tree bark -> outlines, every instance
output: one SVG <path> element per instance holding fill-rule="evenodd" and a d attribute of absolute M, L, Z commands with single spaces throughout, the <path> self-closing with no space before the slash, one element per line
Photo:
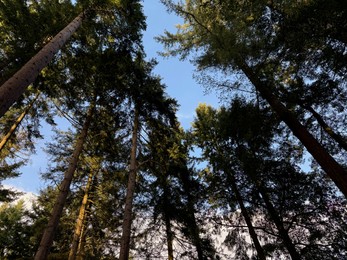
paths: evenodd
<path fill-rule="evenodd" d="M 35 260 L 43 260 L 47 259 L 48 253 L 53 241 L 54 235 L 57 227 L 67 198 L 74 173 L 76 169 L 80 154 L 82 153 L 83 148 L 88 132 L 89 127 L 91 123 L 94 111 L 95 104 L 91 104 L 91 105 L 87 113 L 86 119 L 82 129 L 75 145 L 74 151 L 70 159 L 68 168 L 64 174 L 64 178 L 59 188 L 59 193 L 52 211 L 52 214 L 47 225 L 42 237 L 39 247 L 35 256 Z"/>
<path fill-rule="evenodd" d="M 83 225 L 82 227 L 80 239 L 78 246 L 76 257 L 76 260 L 84 260 L 85 258 L 85 251 L 86 235 L 86 226 Z"/>
<path fill-rule="evenodd" d="M 37 95 L 35 97 L 29 104 L 26 108 L 17 119 L 5 136 L 2 139 L 0 143 L 0 151 L 2 150 L 13 134 L 24 118 L 31 109 L 33 105 L 39 97 L 40 93 L 37 93 Z"/>
<path fill-rule="evenodd" d="M 189 232 L 192 243 L 195 246 L 199 260 L 206 260 L 207 258 L 204 253 L 202 242 L 200 235 L 200 230 L 198 225 L 196 221 L 195 214 L 194 198 L 192 197 L 191 190 L 191 180 L 190 178 L 188 168 L 187 171 L 185 171 L 181 172 L 180 177 L 181 178 L 184 192 L 187 197 L 187 214 L 185 218 L 186 225 Z"/>
<path fill-rule="evenodd" d="M 85 12 L 82 12 L 68 25 L 62 30 L 33 57 L 19 70 L 9 79 L 0 87 L 0 117 L 2 117 L 7 111 L 18 99 L 24 92 L 28 86 L 34 81 L 44 67 L 46 67 L 53 58 L 54 56 L 66 42 L 71 36 L 80 26 L 85 16 Z"/>
<path fill-rule="evenodd" d="M 258 184 L 256 184 L 257 187 L 264 201 L 271 218 L 273 219 L 280 236 L 283 241 L 284 245 L 287 249 L 292 259 L 293 260 L 300 260 L 301 258 L 300 254 L 299 254 L 294 245 L 289 235 L 287 230 L 284 227 L 283 222 L 278 215 L 276 211 L 276 210 L 271 202 L 269 197 L 266 191 Z"/>
<path fill-rule="evenodd" d="M 172 260 L 174 259 L 173 248 L 173 234 L 171 224 L 171 220 L 170 215 L 168 211 L 170 208 L 168 201 L 168 189 L 165 184 L 164 189 L 164 195 L 163 193 L 164 199 L 164 215 L 166 234 L 167 245 L 168 255 L 168 260 Z"/>
<path fill-rule="evenodd" d="M 258 239 L 258 237 L 253 226 L 250 215 L 249 215 L 247 210 L 243 202 L 243 199 L 237 187 L 235 178 L 231 173 L 227 173 L 227 176 L 231 185 L 233 191 L 240 207 L 241 211 L 242 214 L 244 218 L 249 231 L 249 233 L 256 249 L 258 258 L 261 260 L 266 260 L 266 256 L 264 251 Z"/>
<path fill-rule="evenodd" d="M 119 260 L 129 260 L 130 240 L 131 233 L 132 215 L 133 200 L 136 183 L 137 166 L 136 164 L 137 146 L 137 142 L 139 127 L 139 113 L 136 107 L 135 112 L 133 129 L 132 136 L 132 144 L 130 158 L 129 176 L 128 179 L 127 189 L 125 205 L 123 220 L 122 228 L 122 232 L 120 253 Z"/>
<path fill-rule="evenodd" d="M 84 196 L 82 202 L 76 223 L 75 230 L 71 247 L 68 260 L 75 260 L 76 258 L 79 243 L 81 239 L 82 229 L 84 223 L 86 212 L 87 207 L 90 188 L 92 184 L 94 173 L 92 169 L 90 173 L 90 175 L 89 173 L 87 184 L 86 184 Z"/>
<path fill-rule="evenodd" d="M 289 128 L 293 133 L 302 143 L 308 151 L 346 197 L 347 197 L 347 173 L 341 165 L 336 162 L 336 161 L 326 150 L 309 132 L 289 110 L 278 100 L 276 96 L 271 93 L 271 86 L 267 83 L 259 79 L 256 73 L 245 63 L 239 60 L 238 65 L 251 82 L 259 92 L 262 97 L 269 103 L 273 110 L 277 113 L 279 117 Z"/>
<path fill-rule="evenodd" d="M 318 123 L 322 128 L 331 138 L 337 142 L 340 147 L 346 151 L 347 151 L 347 143 L 345 138 L 339 134 L 332 130 L 332 129 L 325 121 L 320 114 L 317 113 L 312 107 L 308 106 L 301 106 L 305 109 L 310 112 L 317 121 Z"/>

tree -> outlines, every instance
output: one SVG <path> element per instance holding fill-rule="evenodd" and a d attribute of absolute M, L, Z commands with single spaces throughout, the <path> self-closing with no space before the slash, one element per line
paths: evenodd
<path fill-rule="evenodd" d="M 32 232 L 29 221 L 26 217 L 26 211 L 24 201 L 20 199 L 16 204 L 12 205 L 8 203 L 5 203 L 0 206 L 0 239 L 1 243 L 0 250 L 0 255 L 2 259 L 17 259 L 31 256 L 32 248 L 32 244 L 30 243 L 30 239 Z"/>
<path fill-rule="evenodd" d="M 43 68 L 47 66 L 54 56 L 65 43 L 78 28 L 81 24 L 83 19 L 86 15 L 86 13 L 82 12 L 68 25 L 60 32 L 40 51 L 32 58 L 17 72 L 1 86 L 0 91 L 0 102 L 1 106 L 0 111 L 0 117 L 3 116 L 13 103 L 17 101 L 24 92 L 28 86 L 28 85 L 32 83 L 39 74 Z"/>
<path fill-rule="evenodd" d="M 135 108 L 134 122 L 133 127 L 131 146 L 130 162 L 129 167 L 129 172 L 127 190 L 124 211 L 124 215 L 122 227 L 122 232 L 121 245 L 119 259 L 123 260 L 127 260 L 129 258 L 130 242 L 131 229 L 133 201 L 134 194 L 136 182 L 137 163 L 136 159 L 137 155 L 137 137 L 139 133 L 139 127 L 140 129 L 139 120 L 139 115 L 138 108 Z"/>
<path fill-rule="evenodd" d="M 1 2 L 0 15 L 1 24 L 0 27 L 1 35 L 0 52 L 1 62 L 0 69 L 1 85 L 17 70 L 27 62 L 38 50 L 44 46 L 47 41 L 62 28 L 60 23 L 66 23 L 66 21 L 71 21 L 73 16 L 75 16 L 74 12 L 72 11 L 73 7 L 70 1 L 33 1 L 27 2 L 19 0 L 10 1 L 5 0 Z"/>
<path fill-rule="evenodd" d="M 219 200 L 225 200 L 225 203 L 216 201 L 217 205 L 224 203 L 229 204 L 231 209 L 234 209 L 233 200 L 238 204 L 242 215 L 245 221 L 251 238 L 253 242 L 259 259 L 265 259 L 266 255 L 260 243 L 259 239 L 252 221 L 252 210 L 247 209 L 246 204 L 249 204 L 244 189 L 240 187 L 250 185 L 241 181 L 242 179 L 235 170 L 235 160 L 230 149 L 230 145 L 222 136 L 227 135 L 228 127 L 228 120 L 232 120 L 225 116 L 225 107 L 218 111 L 204 104 L 200 104 L 196 111 L 197 117 L 193 125 L 193 139 L 195 144 L 202 149 L 202 157 L 209 162 L 211 169 L 206 172 L 211 172 L 206 177 L 211 195 L 216 199 L 217 196 L 211 194 L 220 194 Z M 250 113 L 246 112 L 247 108 L 243 111 L 237 111 L 245 117 L 245 123 L 237 122 L 238 127 L 242 128 L 243 125 L 247 125 L 251 128 L 255 129 L 255 119 L 267 121 L 266 116 L 256 109 Z M 253 143 L 259 138 L 252 136 Z M 234 104 L 238 103 L 238 99 L 234 99 Z M 246 136 L 252 133 L 245 131 Z M 230 191 L 231 195 L 225 191 Z"/>
<path fill-rule="evenodd" d="M 16 130 L 19 125 L 22 121 L 26 115 L 30 110 L 35 102 L 38 98 L 39 96 L 39 92 L 34 98 L 27 106 L 26 108 L 20 115 L 14 123 L 10 129 L 7 133 L 2 139 L 0 143 L 0 151 L 1 151 L 3 147 L 4 147 L 11 137 L 12 135 Z"/>
<path fill-rule="evenodd" d="M 193 126 L 195 142 L 202 150 L 203 158 L 208 161 L 209 171 L 205 171 L 206 178 L 212 190 L 211 198 L 220 200 L 217 206 L 236 199 L 225 193 L 230 185 L 232 193 L 239 189 L 249 213 L 253 218 L 252 226 L 256 228 L 257 234 L 261 239 L 264 252 L 274 257 L 289 253 L 292 258 L 312 257 L 333 254 L 322 241 L 331 241 L 330 237 L 335 228 L 327 221 L 323 221 L 325 214 L 332 216 L 328 213 L 331 203 L 340 203 L 340 198 L 336 199 L 336 194 L 327 181 L 323 182 L 320 173 L 315 172 L 305 173 L 299 170 L 298 163 L 302 154 L 299 149 L 295 150 L 287 144 L 288 139 L 282 136 L 278 123 L 268 108 L 264 108 L 241 99 L 235 98 L 229 107 L 222 107 L 219 111 L 202 104 L 197 110 L 197 117 Z M 326 232 L 322 232 L 321 223 L 324 227 Z M 220 185 L 213 188 L 212 185 Z M 320 223 L 316 223 L 318 218 Z M 237 243 L 235 239 L 231 240 Z"/>
<path fill-rule="evenodd" d="M 32 83 L 40 73 L 42 69 L 46 67 L 56 54 L 69 39 L 74 32 L 79 28 L 83 20 L 91 14 L 95 14 L 95 11 L 99 6 L 102 13 L 104 8 L 113 10 L 110 12 L 104 12 L 113 14 L 120 20 L 124 21 L 123 25 L 127 31 L 124 41 L 127 41 L 130 47 L 132 42 L 138 41 L 139 30 L 143 27 L 143 19 L 137 1 L 124 1 L 124 3 L 119 1 L 114 2 L 108 1 L 99 1 L 101 2 L 92 5 L 83 7 L 85 11 L 82 12 L 62 30 L 54 37 L 35 55 L 19 70 L 1 86 L 0 95 L 0 117 L 4 115 L 4 114 L 14 102 L 16 102 L 23 93 L 28 85 Z M 109 36 L 110 41 L 114 41 L 113 35 Z M 118 9 L 116 13 L 114 9 Z M 107 17 L 103 22 L 108 19 Z"/>
<path fill-rule="evenodd" d="M 284 121 L 294 134 L 302 143 L 343 193 L 347 196 L 347 175 L 344 169 L 309 132 L 306 127 L 302 125 L 295 115 L 284 105 L 276 94 L 277 85 L 273 78 L 268 76 L 272 68 L 271 62 L 282 65 L 281 60 L 275 60 L 276 54 L 281 47 L 277 44 L 276 33 L 269 29 L 276 25 L 272 20 L 267 17 L 265 5 L 243 5 L 236 1 L 224 3 L 214 1 L 202 5 L 199 1 L 187 1 L 187 5 L 175 4 L 171 1 L 164 1 L 169 8 L 185 19 L 186 24 L 180 27 L 176 35 L 168 33 L 160 39 L 168 47 L 172 47 L 170 53 L 174 55 L 181 55 L 183 59 L 192 51 L 200 48 L 204 50 L 196 59 L 199 69 L 216 68 L 227 70 L 231 68 L 235 71 L 242 72 L 259 93 L 263 99 L 267 101 L 280 118 Z"/>
<path fill-rule="evenodd" d="M 51 217 L 48 223 L 41 240 L 40 246 L 35 256 L 35 259 L 46 259 L 49 252 L 50 247 L 53 241 L 54 234 L 58 224 L 67 196 L 69 192 L 71 182 L 78 163 L 79 157 L 83 149 L 83 146 L 86 139 L 88 133 L 88 129 L 90 125 L 92 120 L 95 107 L 95 104 L 91 104 L 89 109 L 82 129 L 77 140 L 76 141 L 74 151 L 71 157 L 69 162 L 69 166 L 64 175 L 64 179 L 60 186 L 60 192 L 56 200 L 55 206 L 54 206 Z"/>
<path fill-rule="evenodd" d="M 75 260 L 79 249 L 79 247 L 81 251 L 81 243 L 83 236 L 83 225 L 85 225 L 85 221 L 87 208 L 89 204 L 88 202 L 90 195 L 90 190 L 92 185 L 93 179 L 95 173 L 93 172 L 93 168 L 88 177 L 88 180 L 85 189 L 85 191 L 81 205 L 76 223 L 75 230 L 69 255 L 69 260 Z"/>

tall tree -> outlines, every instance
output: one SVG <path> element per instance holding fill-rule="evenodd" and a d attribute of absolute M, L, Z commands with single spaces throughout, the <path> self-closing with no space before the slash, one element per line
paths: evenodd
<path fill-rule="evenodd" d="M 83 225 L 85 225 L 85 220 L 87 208 L 89 204 L 90 190 L 93 182 L 93 178 L 95 174 L 94 169 L 92 169 L 88 177 L 87 183 L 85 188 L 85 192 L 83 198 L 76 223 L 75 230 L 73 236 L 73 238 L 69 255 L 69 260 L 75 260 L 78 252 L 78 249 L 81 243 L 83 234 L 82 229 L 83 231 Z"/>
<path fill-rule="evenodd" d="M 27 216 L 24 201 L 20 199 L 16 204 L 12 205 L 8 203 L 3 203 L 0 207 L 0 228 L 1 232 L 0 237 L 1 244 L 0 249 L 0 255 L 2 259 L 14 259 L 30 257 L 32 249 L 32 244 L 30 243 L 30 239 L 32 231 L 30 227 L 29 219 L 25 217 Z"/>
<path fill-rule="evenodd" d="M 6 134 L 1 140 L 0 145 L 0 151 L 1 151 L 3 147 L 4 147 L 18 127 L 24 118 L 30 110 L 35 102 L 38 98 L 39 96 L 39 92 L 34 98 L 27 106 L 14 123 L 10 129 Z"/>
<path fill-rule="evenodd" d="M 237 200 L 236 202 L 239 206 L 242 215 L 245 221 L 251 238 L 253 242 L 259 259 L 266 259 L 266 255 L 260 243 L 259 237 L 252 222 L 252 215 L 247 208 L 246 205 L 247 204 L 242 186 L 246 186 L 246 183 L 240 183 L 241 178 L 234 169 L 235 165 L 234 159 L 231 151 L 229 142 L 225 141 L 224 136 L 228 130 L 223 128 L 228 125 L 227 118 L 220 118 L 224 111 L 224 107 L 219 112 L 204 104 L 200 104 L 196 111 L 197 113 L 197 117 L 193 125 L 193 137 L 196 145 L 202 149 L 203 158 L 208 161 L 213 175 L 206 177 L 212 193 L 220 193 L 222 198 L 226 195 L 226 201 L 230 206 L 230 208 L 234 208 L 231 201 Z M 267 120 L 265 116 L 255 110 L 254 112 L 254 118 L 249 118 L 244 124 L 254 125 L 254 119 Z M 238 111 L 243 115 L 249 117 L 246 111 Z M 230 190 L 231 196 L 223 193 Z M 239 127 L 241 128 L 242 124 L 238 123 Z M 255 142 L 256 138 L 254 135 L 253 139 Z M 212 187 L 218 185 L 218 187 Z"/>
<path fill-rule="evenodd" d="M 76 142 L 75 146 L 74 151 L 70 159 L 69 166 L 64 175 L 64 179 L 60 186 L 60 191 L 53 209 L 51 217 L 43 234 L 40 245 L 34 259 L 46 259 L 48 255 L 50 247 L 53 241 L 55 231 L 59 222 L 60 217 L 68 194 L 69 193 L 70 185 L 72 181 L 73 175 L 76 169 L 80 154 L 82 153 L 83 148 L 93 116 L 95 108 L 95 104 L 91 104 L 89 109 L 82 129 Z"/>
<path fill-rule="evenodd" d="M 203 49 L 196 59 L 199 69 L 216 68 L 227 70 L 231 68 L 235 71 L 241 71 L 260 94 L 262 98 L 268 102 L 272 108 L 298 138 L 345 196 L 347 196 L 347 175 L 344 169 L 311 134 L 300 122 L 296 116 L 284 105 L 276 94 L 276 83 L 272 77 L 268 77 L 268 68 L 271 67 L 271 62 L 282 62 L 271 58 L 278 57 L 277 52 L 282 46 L 277 45 L 276 32 L 269 30 L 277 24 L 267 17 L 266 5 L 258 5 L 254 6 L 248 3 L 244 5 L 237 1 L 223 2 L 215 1 L 203 3 L 199 1 L 187 1 L 186 4 L 180 3 L 176 4 L 172 1 L 162 1 L 173 11 L 184 18 L 186 24 L 180 27 L 176 35 L 168 33 L 160 39 L 168 48 L 172 47 L 170 53 L 174 55 L 181 55 L 184 59 L 192 50 Z"/>
<path fill-rule="evenodd" d="M 240 190 L 250 213 L 253 217 L 253 224 L 257 230 L 257 234 L 261 239 L 264 252 L 274 257 L 281 254 L 288 254 L 295 259 L 315 256 L 328 255 L 333 251 L 326 252 L 326 247 L 321 244 L 322 240 L 330 241 L 330 236 L 334 229 L 329 223 L 323 220 L 327 232 L 322 232 L 320 225 L 316 225 L 315 218 L 322 219 L 318 215 L 327 213 L 330 204 L 334 201 L 339 204 L 340 197 L 336 202 L 336 197 L 328 182 L 322 182 L 320 173 L 304 173 L 299 170 L 298 163 L 302 154 L 299 149 L 294 151 L 287 143 L 288 139 L 282 136 L 278 123 L 268 109 L 263 109 L 241 99 L 234 99 L 230 107 L 217 110 L 201 105 L 197 111 L 197 118 L 194 123 L 194 134 L 197 145 L 202 149 L 204 158 L 209 162 L 210 171 L 207 171 L 205 179 L 209 182 L 210 186 L 218 184 L 219 196 L 213 195 L 214 199 L 222 200 L 225 192 L 231 186 L 235 187 L 229 174 L 233 172 L 236 182 L 236 189 Z M 267 219 L 267 225 L 260 220 L 264 215 Z M 301 216 L 305 216 L 306 222 Z M 229 200 L 234 198 L 228 196 Z"/>
<path fill-rule="evenodd" d="M 139 113 L 138 108 L 135 108 L 135 112 L 134 119 L 132 134 L 131 149 L 128 180 L 126 198 L 125 197 L 124 215 L 122 227 L 122 231 L 121 246 L 120 250 L 119 259 L 124 260 L 130 259 L 129 258 L 131 229 L 132 217 L 133 219 L 132 212 L 134 195 L 136 184 L 137 162 L 136 158 L 137 156 L 137 143 L 140 126 L 139 123 Z"/>
<path fill-rule="evenodd" d="M 68 25 L 60 32 L 41 50 L 32 58 L 17 72 L 1 86 L 0 91 L 0 117 L 3 116 L 13 103 L 17 101 L 27 88 L 36 78 L 44 67 L 46 67 L 51 60 L 52 60 L 54 56 L 65 43 L 78 28 L 82 23 L 83 18 L 87 15 L 84 12 L 80 14 Z"/>

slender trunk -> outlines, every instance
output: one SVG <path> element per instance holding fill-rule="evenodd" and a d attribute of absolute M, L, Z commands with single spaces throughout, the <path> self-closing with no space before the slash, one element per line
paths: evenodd
<path fill-rule="evenodd" d="M 170 218 L 168 218 L 165 214 L 165 220 L 166 234 L 167 242 L 168 256 L 168 260 L 172 260 L 174 259 L 173 250 L 173 231 L 172 233 Z"/>
<path fill-rule="evenodd" d="M 0 143 L 0 151 L 3 149 L 6 144 L 10 139 L 13 134 L 24 118 L 31 109 L 33 105 L 39 97 L 40 93 L 38 93 L 35 97 L 29 104 L 26 108 L 17 119 L 5 136 L 2 139 Z"/>
<path fill-rule="evenodd" d="M 89 230 L 87 225 L 83 225 L 81 231 L 81 233 L 77 250 L 76 259 L 77 260 L 85 260 L 86 258 L 86 253 L 85 249 L 87 234 Z M 86 210 L 87 212 L 90 208 L 92 204 L 91 202 L 87 204 L 87 208 Z M 85 222 L 87 222 L 89 223 L 88 215 L 86 215 L 85 218 Z M 95 188 L 94 183 L 95 183 L 94 181 L 92 185 L 94 189 Z M 92 200 L 92 198 L 88 198 L 91 200 Z M 93 193 L 93 191 L 90 192 Z"/>
<path fill-rule="evenodd" d="M 70 159 L 68 168 L 64 174 L 64 178 L 59 188 L 59 193 L 52 211 L 52 214 L 47 225 L 42 237 L 39 247 L 35 256 L 35 260 L 46 260 L 52 243 L 54 235 L 68 195 L 74 172 L 75 172 L 80 155 L 83 149 L 84 144 L 87 136 L 88 130 L 92 120 L 94 109 L 95 104 L 92 104 L 89 109 L 86 118 L 85 122 L 75 145 L 74 151 Z"/>
<path fill-rule="evenodd" d="M 53 58 L 54 56 L 77 29 L 80 27 L 85 16 L 85 12 L 82 12 L 68 25 L 62 30 L 18 71 L 0 87 L 0 117 L 2 117 L 12 105 L 12 104 L 16 102 L 26 89 L 36 78 L 44 67 L 46 67 Z"/>
<path fill-rule="evenodd" d="M 308 106 L 301 106 L 305 109 L 310 112 L 317 121 L 318 123 L 322 128 L 331 138 L 337 142 L 340 147 L 346 151 L 347 151 L 347 143 L 345 138 L 339 134 L 333 131 L 330 127 L 325 121 L 312 107 Z"/>
<path fill-rule="evenodd" d="M 193 244 L 195 247 L 198 255 L 198 259 L 201 260 L 205 260 L 208 258 L 204 256 L 204 253 L 202 243 L 200 236 L 200 231 L 198 226 L 196 222 L 194 211 L 195 213 L 195 210 L 193 204 L 188 201 L 188 212 L 187 217 L 189 218 L 188 222 L 189 226 L 188 227 L 190 230 L 191 235 Z"/>
<path fill-rule="evenodd" d="M 253 242 L 257 252 L 258 258 L 258 259 L 262 260 L 266 260 L 266 256 L 264 251 L 260 244 L 259 240 L 252 223 L 251 218 L 244 204 L 243 199 L 237 187 L 235 178 L 231 173 L 227 173 L 227 176 L 229 180 L 229 183 L 231 183 L 231 186 L 239 205 L 241 210 L 241 212 L 244 218 L 249 231 L 250 236 Z"/>
<path fill-rule="evenodd" d="M 128 179 L 127 189 L 125 205 L 123 221 L 122 228 L 122 232 L 120 253 L 119 260 L 128 260 L 129 256 L 130 244 L 131 229 L 132 219 L 132 212 L 133 200 L 136 183 L 137 166 L 136 165 L 137 143 L 137 139 L 139 128 L 139 114 L 137 108 L 135 110 L 134 123 L 132 137 L 132 144 L 130 158 L 129 176 Z"/>
<path fill-rule="evenodd" d="M 181 172 L 181 176 L 183 187 L 184 192 L 187 197 L 187 209 L 186 224 L 189 231 L 192 242 L 196 249 L 198 256 L 198 260 L 204 260 L 208 258 L 204 256 L 204 252 L 202 242 L 200 236 L 200 230 L 197 224 L 195 216 L 195 211 L 194 200 L 191 193 L 191 181 L 189 176 L 189 172 L 188 170 L 185 172 Z"/>
<path fill-rule="evenodd" d="M 166 236 L 168 253 L 168 260 L 172 260 L 174 259 L 173 252 L 173 234 L 171 226 L 171 220 L 170 215 L 168 211 L 171 210 L 168 201 L 168 189 L 165 184 L 164 189 L 164 212 L 164 216 L 166 232 Z"/>
<path fill-rule="evenodd" d="M 246 64 L 243 62 L 238 62 L 239 67 L 253 84 L 263 98 L 269 103 L 272 108 L 278 115 L 281 120 L 286 123 L 293 133 L 302 143 L 317 162 L 333 181 L 343 194 L 347 197 L 347 173 L 341 165 L 336 162 L 336 161 L 314 137 L 309 132 L 289 110 L 271 93 L 270 86 L 263 81 L 259 79 L 255 72 Z"/>
<path fill-rule="evenodd" d="M 85 189 L 85 191 L 81 206 L 79 212 L 79 214 L 76 223 L 75 230 L 71 247 L 68 260 L 75 260 L 78 248 L 79 243 L 81 239 L 82 229 L 84 223 L 86 212 L 87 207 L 90 188 L 91 187 L 94 174 L 93 170 L 91 170 L 90 174 L 89 174 L 87 183 Z"/>
<path fill-rule="evenodd" d="M 301 259 L 300 255 L 296 249 L 288 233 L 283 224 L 283 222 L 280 218 L 276 210 L 271 202 L 269 197 L 266 191 L 258 184 L 257 183 L 257 187 L 265 203 L 266 207 L 278 230 L 280 236 L 283 241 L 284 245 L 287 249 L 292 259 L 293 260 L 297 260 Z"/>
<path fill-rule="evenodd" d="M 85 228 L 86 228 L 83 224 L 81 231 L 81 234 L 78 246 L 76 257 L 75 259 L 78 260 L 84 260 L 85 258 L 85 250 L 86 236 Z"/>

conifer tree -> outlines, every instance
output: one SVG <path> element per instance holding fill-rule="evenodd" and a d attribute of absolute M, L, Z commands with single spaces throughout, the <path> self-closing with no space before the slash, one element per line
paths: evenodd
<path fill-rule="evenodd" d="M 159 39 L 170 48 L 169 53 L 173 55 L 180 55 L 185 59 L 191 52 L 200 48 L 204 50 L 197 56 L 196 61 L 200 70 L 212 68 L 228 71 L 242 72 L 260 95 L 266 101 L 293 133 L 302 143 L 313 157 L 343 193 L 347 196 L 347 175 L 345 170 L 327 151 L 298 119 L 296 115 L 285 106 L 277 94 L 278 86 L 276 81 L 277 75 L 273 72 L 285 70 L 283 60 L 278 53 L 283 46 L 277 39 L 279 35 L 276 30 L 277 21 L 281 27 L 286 22 L 285 15 L 276 20 L 276 13 L 267 13 L 268 5 L 261 3 L 254 5 L 246 4 L 236 1 L 224 2 L 214 1 L 203 3 L 199 1 L 186 1 L 186 4 L 180 3 L 176 4 L 172 1 L 164 1 L 169 9 L 185 19 L 185 24 L 181 26 L 176 34 L 167 33 L 165 37 Z M 327 74 L 323 72 L 322 77 Z"/>

